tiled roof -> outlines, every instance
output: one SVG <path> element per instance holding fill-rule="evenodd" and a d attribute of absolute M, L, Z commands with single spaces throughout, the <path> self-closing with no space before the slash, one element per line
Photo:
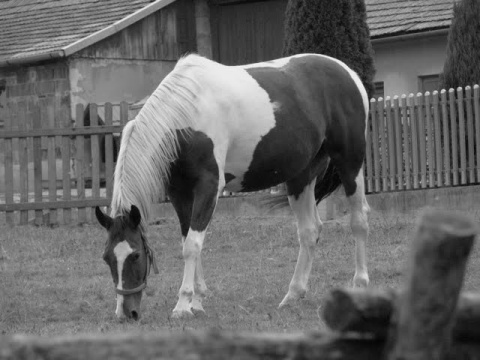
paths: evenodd
<path fill-rule="evenodd" d="M 450 25 L 452 17 L 454 0 L 366 0 L 367 14 L 367 20 L 369 27 L 371 37 L 376 38 L 419 32 L 448 28 Z"/>
<path fill-rule="evenodd" d="M 0 0 L 0 65 L 6 61 L 50 53 L 61 50 L 125 18 L 153 2 L 157 3 L 168 2 L 167 0 L 7 0 Z M 372 38 L 385 37 L 403 34 L 446 28 L 451 24 L 453 0 L 366 0 L 368 21 Z"/>
<path fill-rule="evenodd" d="M 59 50 L 120 20 L 151 3 L 150 0 L 17 0 L 2 0 L 0 4 L 0 61 L 17 57 L 28 57 L 38 54 L 47 53 Z"/>

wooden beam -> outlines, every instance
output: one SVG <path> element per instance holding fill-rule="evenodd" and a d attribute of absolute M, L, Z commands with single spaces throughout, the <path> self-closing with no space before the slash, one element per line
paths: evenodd
<path fill-rule="evenodd" d="M 207 0 L 195 0 L 195 9 L 196 31 L 197 52 L 201 55 L 206 57 L 212 60 L 212 42 L 211 35 L 210 14 L 210 10 L 209 5 Z"/>
<path fill-rule="evenodd" d="M 418 228 L 413 244 L 413 249 L 406 282 L 406 288 L 394 312 L 391 329 L 388 338 L 387 359 L 392 360 L 406 359 L 411 360 L 429 359 L 434 360 L 444 360 L 458 357 L 450 357 L 452 341 L 452 332 L 454 324 L 454 315 L 459 295 L 463 282 L 467 260 L 473 245 L 474 238 L 478 231 L 475 221 L 466 216 L 457 213 L 438 210 L 432 210 L 424 213 Z"/>

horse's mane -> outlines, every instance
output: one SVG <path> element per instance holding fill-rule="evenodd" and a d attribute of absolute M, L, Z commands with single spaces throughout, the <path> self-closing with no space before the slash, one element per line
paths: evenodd
<path fill-rule="evenodd" d="M 190 69 L 204 68 L 213 62 L 196 55 L 190 55 L 179 60 L 172 72 L 165 77 L 158 87 L 148 99 L 134 120 L 127 123 L 123 130 L 120 149 L 115 170 L 113 195 L 111 206 L 111 216 L 123 215 L 130 210 L 131 205 L 135 205 L 139 208 L 142 218 L 142 227 L 145 231 L 150 214 L 151 203 L 164 198 L 168 182 L 171 163 L 177 158 L 178 144 L 176 129 L 183 129 L 191 127 L 197 115 L 196 98 L 201 92 L 201 86 L 195 79 Z"/>

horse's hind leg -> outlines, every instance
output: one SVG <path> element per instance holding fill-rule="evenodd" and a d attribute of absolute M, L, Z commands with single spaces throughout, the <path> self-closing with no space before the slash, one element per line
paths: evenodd
<path fill-rule="evenodd" d="M 322 228 L 322 224 L 317 210 L 314 193 L 315 183 L 315 177 L 309 184 L 305 186 L 301 192 L 292 192 L 292 187 L 296 186 L 287 182 L 287 189 L 291 195 L 288 196 L 290 205 L 296 217 L 298 236 L 300 248 L 294 273 L 290 283 L 288 292 L 280 304 L 279 308 L 304 296 L 307 290 L 308 279 L 310 274 L 314 257 L 314 249 L 319 237 Z"/>
<path fill-rule="evenodd" d="M 352 195 L 346 195 L 350 205 L 351 215 L 351 228 L 355 241 L 355 274 L 353 280 L 353 285 L 356 287 L 364 287 L 368 285 L 369 281 L 366 253 L 366 245 L 368 238 L 369 229 L 368 220 L 368 213 L 370 209 L 365 196 L 365 189 L 363 171 L 362 167 L 354 180 L 356 185 L 355 191 Z"/>
<path fill-rule="evenodd" d="M 353 236 L 355 240 L 355 274 L 353 280 L 353 287 L 365 287 L 369 284 L 369 279 L 367 266 L 366 245 L 368 238 L 369 229 L 368 220 L 368 213 L 370 209 L 365 196 L 365 189 L 363 171 L 363 167 L 360 167 L 358 173 L 349 169 L 342 168 L 341 164 L 346 162 L 336 162 L 337 167 L 350 207 L 351 215 L 351 219 L 350 223 Z"/>

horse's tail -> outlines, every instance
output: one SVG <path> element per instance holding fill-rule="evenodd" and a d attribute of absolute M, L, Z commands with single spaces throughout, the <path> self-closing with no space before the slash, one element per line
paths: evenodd
<path fill-rule="evenodd" d="M 322 200 L 326 198 L 336 190 L 341 184 L 341 180 L 337 170 L 332 161 L 330 161 L 324 174 L 322 178 L 318 177 L 317 178 L 314 191 L 316 203 L 319 204 Z M 283 194 L 271 195 L 267 195 L 261 198 L 260 203 L 270 211 L 283 208 L 289 206 L 288 198 L 284 192 Z"/>

